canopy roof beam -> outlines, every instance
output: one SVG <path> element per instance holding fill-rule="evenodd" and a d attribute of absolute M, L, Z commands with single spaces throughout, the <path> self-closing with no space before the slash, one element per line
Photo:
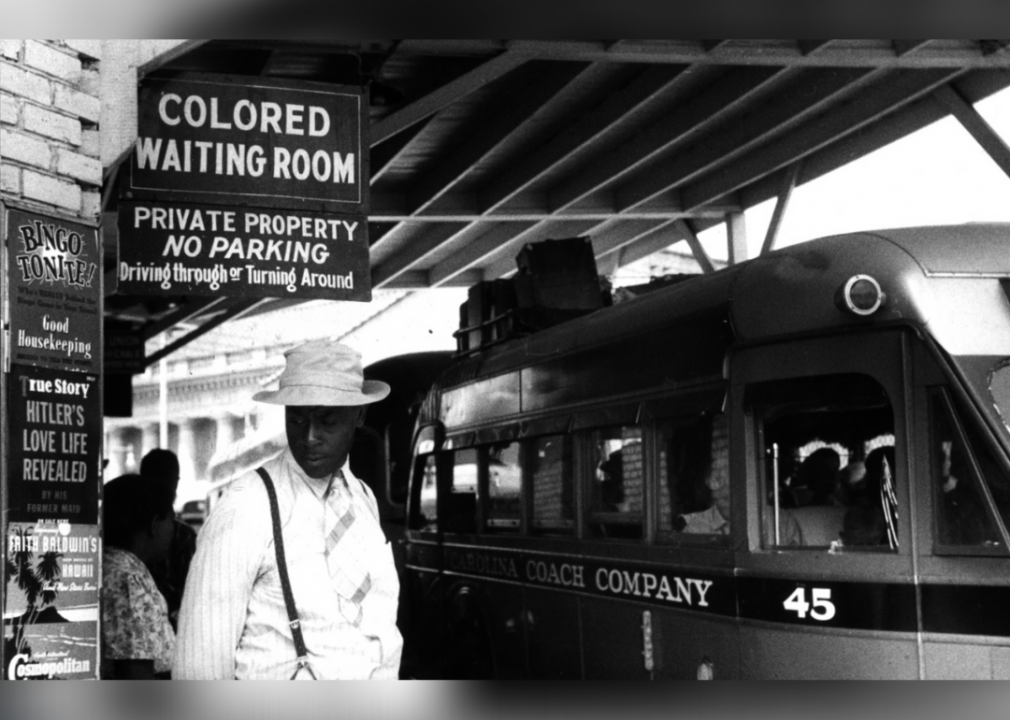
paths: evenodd
<path fill-rule="evenodd" d="M 934 97 L 954 116 L 1008 177 L 1010 177 L 1010 147 L 967 100 L 955 89 L 946 84 L 934 90 Z"/>
<path fill-rule="evenodd" d="M 775 207 L 761 248 L 760 255 L 764 255 L 773 251 L 781 224 L 797 182 L 800 170 L 802 166 L 802 161 L 798 161 L 787 168 L 782 174 L 782 185 L 776 200 Z"/>
<path fill-rule="evenodd" d="M 870 67 L 923 69 L 928 67 L 969 68 L 1010 67 L 1010 57 L 1004 52 L 1006 40 L 984 41 L 950 40 L 915 48 L 914 52 L 899 52 L 891 40 L 860 41 L 832 40 L 727 40 L 709 50 L 699 40 L 647 40 L 628 39 L 618 42 L 609 40 L 402 40 L 400 51 L 423 54 L 432 52 L 484 56 L 507 50 L 530 59 L 639 63 L 750 65 L 810 67 L 820 66 L 843 67 Z"/>
<path fill-rule="evenodd" d="M 506 51 L 450 82 L 424 97 L 371 125 L 369 132 L 370 143 L 373 147 L 399 132 L 453 104 L 461 98 L 490 83 L 531 59 L 528 55 Z"/>
<path fill-rule="evenodd" d="M 225 308 L 223 312 L 209 319 L 185 335 L 170 343 L 151 355 L 145 358 L 145 366 L 149 367 L 175 352 L 191 342 L 229 321 L 237 319 L 247 313 L 264 300 L 239 298 L 237 299 L 224 299 L 220 305 Z"/>

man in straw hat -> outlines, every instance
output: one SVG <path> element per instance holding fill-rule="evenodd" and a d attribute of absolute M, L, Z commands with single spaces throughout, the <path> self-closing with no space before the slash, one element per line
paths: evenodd
<path fill-rule="evenodd" d="M 402 647 L 396 621 L 399 584 L 390 548 L 381 530 L 376 502 L 370 490 L 350 472 L 348 459 L 356 428 L 362 425 L 366 405 L 384 399 L 391 389 L 383 382 L 363 379 L 360 355 L 344 344 L 314 340 L 288 352 L 278 390 L 258 392 L 253 400 L 285 406 L 288 448 L 260 469 L 238 478 L 213 510 L 199 536 L 197 552 L 189 572 L 179 622 L 173 679 L 360 679 L 397 677 Z M 275 487 L 284 561 L 279 564 L 267 479 Z M 285 598 L 282 568 L 286 568 L 295 622 Z"/>

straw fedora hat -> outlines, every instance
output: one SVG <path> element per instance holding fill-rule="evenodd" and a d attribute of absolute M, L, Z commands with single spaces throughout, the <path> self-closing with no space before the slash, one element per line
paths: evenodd
<path fill-rule="evenodd" d="M 286 366 L 279 379 L 279 389 L 274 391 L 260 391 L 253 396 L 253 400 L 266 403 L 289 406 L 357 406 L 376 402 L 386 397 L 390 391 L 389 385 L 379 380 L 364 380 L 360 354 L 348 346 L 332 341 L 317 339 L 285 352 Z"/>

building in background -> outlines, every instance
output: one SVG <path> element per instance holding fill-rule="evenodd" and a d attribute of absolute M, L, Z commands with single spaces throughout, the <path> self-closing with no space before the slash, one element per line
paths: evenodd
<path fill-rule="evenodd" d="M 215 329 L 133 379 L 133 415 L 126 418 L 106 418 L 106 480 L 137 470 L 144 454 L 159 445 L 161 415 L 161 370 L 164 366 L 167 391 L 168 448 L 179 454 L 181 469 L 178 506 L 189 500 L 205 498 L 212 479 L 209 471 L 216 456 L 219 461 L 235 443 L 257 439 L 263 442 L 283 434 L 283 413 L 280 409 L 251 401 L 252 395 L 277 378 L 284 365 L 283 352 L 303 342 L 323 337 L 338 338 L 361 351 L 365 365 L 399 353 L 451 348 L 459 305 L 465 297 L 465 289 L 419 291 L 377 290 L 371 303 L 310 302 L 280 310 L 237 320 Z M 148 353 L 157 349 L 160 341 L 154 340 Z"/>

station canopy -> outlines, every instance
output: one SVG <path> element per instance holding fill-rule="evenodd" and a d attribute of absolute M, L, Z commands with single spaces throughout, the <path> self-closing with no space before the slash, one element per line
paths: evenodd
<path fill-rule="evenodd" d="M 781 208 L 793 189 L 953 113 L 1009 174 L 1010 162 L 971 105 L 1010 85 L 1010 40 L 611 40 L 583 41 L 429 40 L 300 41 L 215 40 L 197 43 L 153 73 L 196 72 L 367 86 L 370 99 L 370 261 L 372 288 L 430 288 L 469 285 L 514 274 L 516 255 L 525 244 L 553 238 L 589 236 L 600 268 L 613 269 L 685 240 L 704 269 L 712 268 L 695 235 L 717 223 L 728 223 L 731 261 L 741 257 L 732 225 L 745 209 L 775 197 Z M 104 220 L 107 281 L 106 316 L 139 324 L 146 339 L 181 324 L 192 330 L 147 360 L 153 362 L 229 319 L 288 305 L 294 300 L 233 298 L 141 297 L 115 294 L 116 173 L 110 172 Z"/>

